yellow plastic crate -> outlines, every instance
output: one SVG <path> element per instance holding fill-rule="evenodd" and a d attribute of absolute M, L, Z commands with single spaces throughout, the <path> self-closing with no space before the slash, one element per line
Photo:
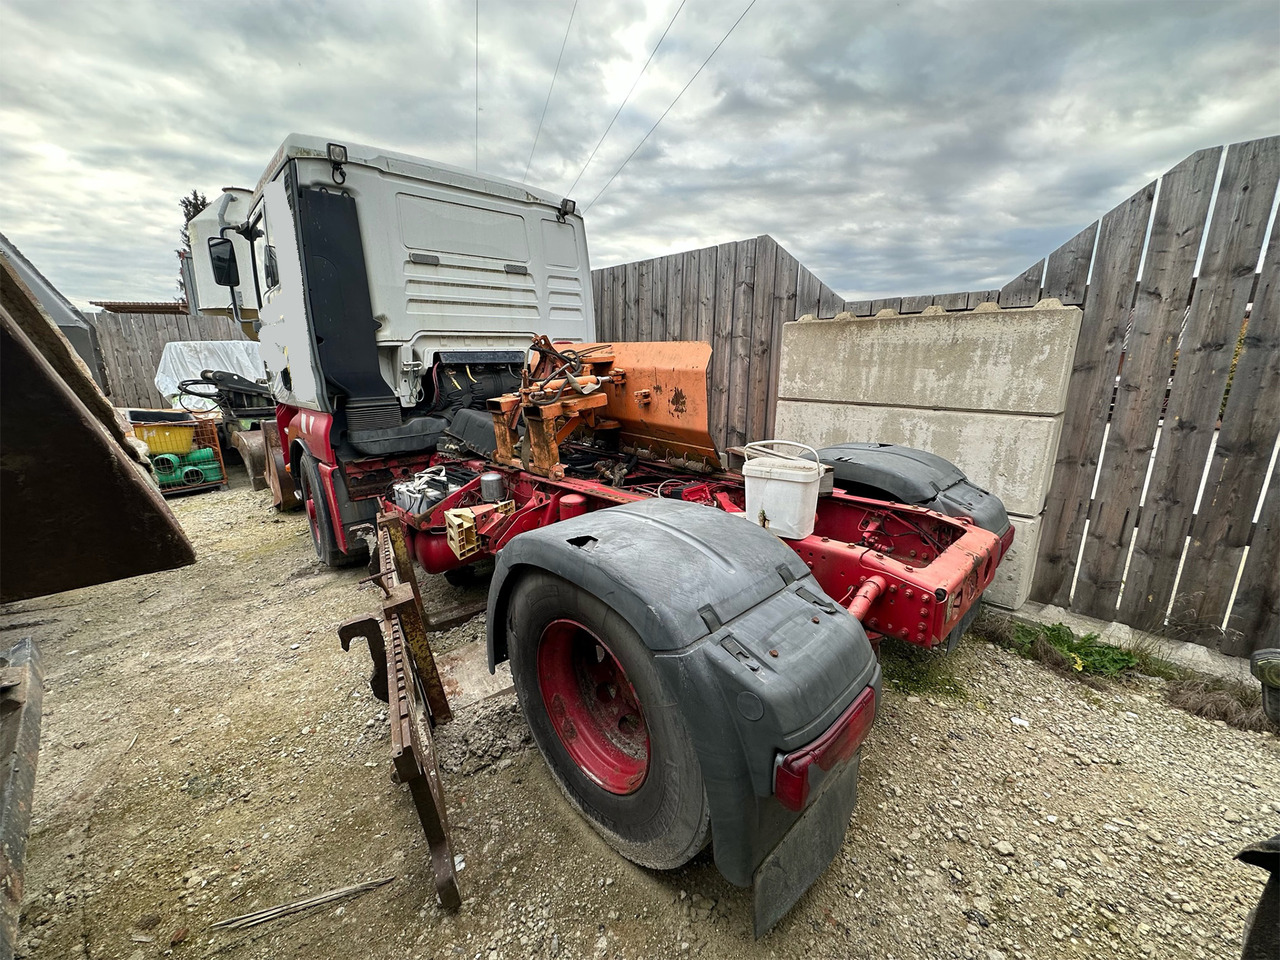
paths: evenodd
<path fill-rule="evenodd" d="M 197 423 L 193 421 L 189 422 L 155 423 L 133 423 L 133 432 L 136 437 L 146 443 L 152 455 L 166 454 L 186 455 L 192 450 Z"/>

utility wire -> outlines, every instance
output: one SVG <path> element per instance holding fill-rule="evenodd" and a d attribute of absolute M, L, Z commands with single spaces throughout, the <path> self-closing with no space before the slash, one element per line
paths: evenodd
<path fill-rule="evenodd" d="M 478 173 L 479 167 L 478 161 L 479 149 L 479 50 L 478 41 L 479 19 L 479 0 L 475 0 L 475 30 L 474 34 L 475 72 L 475 168 Z"/>
<path fill-rule="evenodd" d="M 623 100 L 573 183 L 564 194 L 570 196 L 583 175 L 616 121 L 657 52 L 678 15 L 685 4 L 686 0 L 682 0 L 675 11 L 642 69 L 638 74 Z"/>
<path fill-rule="evenodd" d="M 578 2 L 575 0 L 573 8 L 571 12 L 558 58 L 537 130 L 524 175 L 523 180 L 527 182 L 528 174 L 549 104 L 563 56 L 568 37 Z"/>
<path fill-rule="evenodd" d="M 755 4 L 756 0 L 751 0 L 744 10 L 675 98 L 628 156 L 583 211 L 584 215 L 589 210 L 640 149 L 687 90 L 697 77 Z"/>

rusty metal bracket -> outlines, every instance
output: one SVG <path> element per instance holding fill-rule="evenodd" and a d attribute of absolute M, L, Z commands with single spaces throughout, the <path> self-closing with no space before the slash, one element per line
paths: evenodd
<path fill-rule="evenodd" d="M 429 643 L 420 594 L 405 542 L 403 522 L 394 515 L 378 514 L 376 559 L 378 572 L 364 582 L 376 582 L 383 591 L 382 616 L 357 617 L 342 624 L 338 632 L 342 648 L 349 651 L 352 639 L 366 639 L 374 666 L 370 683 L 375 695 L 388 702 L 393 761 L 397 781 L 408 786 L 431 853 L 437 895 L 444 908 L 457 908 L 460 899 L 449 835 L 445 800 L 431 732 L 432 725 L 452 720 L 452 714 Z"/>
<path fill-rule="evenodd" d="M 430 848 L 437 895 L 442 906 L 450 909 L 458 907 L 461 901 L 449 836 L 446 805 L 430 730 L 423 722 L 423 713 L 417 701 L 417 684 L 406 653 L 404 638 L 395 619 L 388 618 L 390 644 L 387 648 L 387 670 L 394 694 L 390 707 L 392 758 L 399 782 L 408 786 L 422 827 Z"/>
<path fill-rule="evenodd" d="M 425 691 L 432 723 L 445 723 L 453 718 L 430 645 L 417 581 L 406 547 L 403 522 L 398 516 L 381 512 L 378 517 L 378 552 L 379 570 L 389 574 L 380 581 L 387 594 L 383 604 L 385 621 L 393 621 L 400 627 L 417 676 Z"/>
<path fill-rule="evenodd" d="M 351 640 L 363 638 L 367 641 L 373 666 L 370 681 L 370 687 L 375 697 L 384 702 L 389 702 L 386 650 L 383 633 L 383 623 L 378 617 L 364 616 L 351 619 L 340 625 L 338 630 L 341 646 L 344 651 L 349 651 Z"/>

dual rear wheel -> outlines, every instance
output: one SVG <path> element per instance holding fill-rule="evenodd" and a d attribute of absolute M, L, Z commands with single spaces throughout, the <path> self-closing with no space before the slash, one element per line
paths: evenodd
<path fill-rule="evenodd" d="M 642 866 L 668 870 L 686 863 L 706 845 L 710 830 L 709 808 L 699 761 L 678 706 L 666 696 L 652 653 L 626 619 L 592 594 L 543 570 L 525 574 L 513 589 L 508 606 L 507 636 L 514 684 L 531 731 L 553 775 L 570 801 L 614 849 Z"/>

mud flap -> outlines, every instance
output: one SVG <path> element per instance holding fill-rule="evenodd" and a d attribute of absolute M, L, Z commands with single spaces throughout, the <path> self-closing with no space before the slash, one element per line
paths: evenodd
<path fill-rule="evenodd" d="M 823 790 L 756 870 L 753 880 L 754 932 L 757 939 L 769 931 L 796 903 L 826 869 L 840 850 L 856 803 L 859 754 L 835 777 L 825 782 Z"/>

